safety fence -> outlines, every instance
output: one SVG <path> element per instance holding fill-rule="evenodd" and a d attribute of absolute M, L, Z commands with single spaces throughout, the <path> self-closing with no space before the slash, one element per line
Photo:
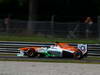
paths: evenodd
<path fill-rule="evenodd" d="M 53 45 L 53 43 L 47 43 L 49 44 L 45 43 L 40 43 L 26 42 L 0 42 L 0 53 L 16 53 L 20 52 L 16 49 L 23 47 L 32 46 L 44 46 L 45 47 L 46 46 Z M 100 44 L 88 44 L 88 55 L 93 56 L 100 56 Z M 78 45 L 75 43 L 71 43 L 71 45 L 76 46 Z"/>
<path fill-rule="evenodd" d="M 32 35 L 41 35 L 45 37 L 53 36 L 54 37 L 72 38 L 71 39 L 75 38 L 73 39 L 78 38 L 89 38 L 87 39 L 95 38 L 99 38 L 99 28 L 100 28 L 98 24 L 97 23 L 91 24 L 91 25 L 79 22 L 62 22 L 46 21 L 31 21 L 27 22 L 29 21 L 17 20 L 12 20 L 10 24 L 4 24 L 2 19 L 1 21 L 0 19 L 0 34 L 5 35 L 12 35 L 10 34 L 15 35 L 23 35 L 27 36 Z"/>

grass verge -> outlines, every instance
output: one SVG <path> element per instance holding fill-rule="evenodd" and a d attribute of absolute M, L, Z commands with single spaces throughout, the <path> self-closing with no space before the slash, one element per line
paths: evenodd
<path fill-rule="evenodd" d="M 32 42 L 56 42 L 54 41 L 62 42 L 75 43 L 82 43 L 93 44 L 94 43 L 99 44 L 100 42 L 100 40 L 90 39 L 74 39 L 60 38 L 51 37 L 37 36 L 15 36 L 17 35 L 3 36 L 4 35 L 0 36 L 0 41 L 19 41 Z"/>
<path fill-rule="evenodd" d="M 100 64 L 100 57 L 91 56 L 90 58 L 90 56 L 81 60 L 77 60 L 70 58 L 72 59 L 66 58 L 34 58 L 22 57 L 18 57 L 17 59 L 16 54 L 3 54 L 1 55 L 0 56 L 1 57 L 2 56 L 6 56 L 1 58 L 0 59 L 0 61 L 11 61 L 24 62 L 43 62 L 56 63 L 75 63 L 88 64 Z M 9 56 L 10 56 L 10 57 L 9 58 Z"/>

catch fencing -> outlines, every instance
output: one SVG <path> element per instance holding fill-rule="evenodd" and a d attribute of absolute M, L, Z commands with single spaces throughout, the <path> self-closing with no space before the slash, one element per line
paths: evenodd
<path fill-rule="evenodd" d="M 99 38 L 99 29 L 98 24 L 94 23 L 96 24 L 92 24 L 90 25 L 78 22 L 72 22 L 70 23 L 66 22 L 68 23 L 62 22 L 46 21 L 28 21 L 16 20 L 12 20 L 10 24 L 4 24 L 2 19 L 1 21 L 0 19 L 0 34 L 5 35 L 10 35 L 10 34 L 14 35 L 12 34 L 17 35 L 27 35 L 25 36 L 32 35 L 40 35 L 46 37 L 50 36 L 57 37 L 69 38 L 73 39 L 80 38 L 85 38 L 87 39 L 94 38 L 94 39 L 97 38 L 95 39 Z"/>
<path fill-rule="evenodd" d="M 49 44 L 45 43 L 40 43 L 26 42 L 0 42 L 0 53 L 18 53 L 18 51 L 19 53 L 18 48 L 25 47 L 30 46 L 28 47 L 35 46 L 44 46 L 45 47 L 46 46 L 53 45 L 53 43 L 47 43 Z M 100 56 L 100 44 L 88 44 L 88 55 L 91 56 Z M 70 43 L 71 45 L 75 46 L 78 44 L 74 43 Z"/>

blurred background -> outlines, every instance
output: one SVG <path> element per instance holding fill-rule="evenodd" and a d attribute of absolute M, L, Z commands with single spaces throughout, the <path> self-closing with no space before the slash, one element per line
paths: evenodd
<path fill-rule="evenodd" d="M 100 37 L 100 0 L 0 0 L 0 36 L 3 35 L 21 35 L 30 36 L 37 35 L 47 37 L 51 36 L 54 37 L 70 38 L 74 39 L 79 38 L 85 39 L 83 38 L 92 39 L 99 39 Z"/>

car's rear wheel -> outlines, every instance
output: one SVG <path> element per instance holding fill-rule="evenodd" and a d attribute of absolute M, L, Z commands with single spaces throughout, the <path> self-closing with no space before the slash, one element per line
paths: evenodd
<path fill-rule="evenodd" d="M 27 52 L 27 56 L 30 57 L 36 57 L 37 55 L 36 51 L 35 50 L 30 48 Z"/>
<path fill-rule="evenodd" d="M 77 59 L 82 59 L 83 57 L 81 52 L 75 52 L 74 54 L 74 58 Z"/>

